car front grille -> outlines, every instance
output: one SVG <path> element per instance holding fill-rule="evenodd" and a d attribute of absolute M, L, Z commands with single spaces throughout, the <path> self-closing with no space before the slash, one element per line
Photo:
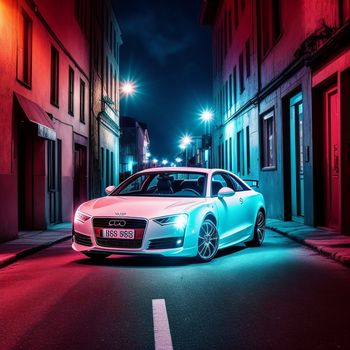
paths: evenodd
<path fill-rule="evenodd" d="M 144 234 L 147 224 L 147 220 L 143 219 L 130 218 L 110 217 L 98 217 L 93 219 L 93 224 L 96 240 L 97 245 L 104 247 L 115 248 L 136 249 L 141 248 Z M 130 240 L 126 239 L 106 238 L 102 237 L 102 229 L 109 229 L 114 228 L 133 229 L 135 232 L 135 239 Z M 121 226 L 117 226 L 109 225 L 110 221 L 125 221 L 125 225 Z"/>
<path fill-rule="evenodd" d="M 125 221 L 126 225 L 122 227 L 124 228 L 137 229 L 145 229 L 146 225 L 147 225 L 147 221 L 143 219 L 138 219 L 120 218 L 112 217 L 104 218 L 96 217 L 98 218 L 93 218 L 93 226 L 99 228 L 110 228 L 112 227 L 108 223 L 112 220 L 118 220 Z"/>
<path fill-rule="evenodd" d="M 142 239 L 129 240 L 125 239 L 114 239 L 106 238 L 96 237 L 96 241 L 98 245 L 103 247 L 118 248 L 128 248 L 133 249 L 140 248 L 142 244 Z"/>
<path fill-rule="evenodd" d="M 74 239 L 76 243 L 81 245 L 88 246 L 92 246 L 92 242 L 90 237 L 76 232 L 74 232 Z"/>
<path fill-rule="evenodd" d="M 178 248 L 182 246 L 183 244 L 183 237 L 171 237 L 167 238 L 155 239 L 149 241 L 149 244 L 148 248 L 149 250 L 160 249 L 167 249 Z M 181 243 L 177 243 L 178 240 L 181 240 Z"/>

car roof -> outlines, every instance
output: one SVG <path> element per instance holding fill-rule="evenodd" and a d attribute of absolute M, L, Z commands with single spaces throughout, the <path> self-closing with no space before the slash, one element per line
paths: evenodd
<path fill-rule="evenodd" d="M 219 171 L 228 172 L 227 170 L 221 169 L 211 169 L 205 168 L 185 167 L 156 167 L 152 168 L 149 168 L 141 171 L 138 173 L 143 173 L 162 172 L 188 172 L 199 173 L 210 174 Z"/>

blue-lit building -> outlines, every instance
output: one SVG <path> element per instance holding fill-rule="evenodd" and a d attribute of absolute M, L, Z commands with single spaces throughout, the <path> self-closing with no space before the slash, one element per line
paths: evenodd
<path fill-rule="evenodd" d="M 350 84 L 350 1 L 313 0 L 283 1 L 279 0 L 203 0 L 201 23 L 212 26 L 213 70 L 213 98 L 215 110 L 215 127 L 213 133 L 213 165 L 233 171 L 245 179 L 259 179 L 260 190 L 265 196 L 268 216 L 284 220 L 292 220 L 315 226 L 320 226 L 346 233 L 350 231 L 350 219 L 348 213 L 350 209 L 350 133 L 349 108 Z"/>

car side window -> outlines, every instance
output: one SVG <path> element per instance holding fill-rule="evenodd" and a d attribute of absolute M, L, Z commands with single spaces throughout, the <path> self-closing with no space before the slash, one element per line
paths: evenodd
<path fill-rule="evenodd" d="M 229 175 L 228 176 L 233 185 L 233 187 L 234 191 L 238 192 L 240 191 L 244 191 L 245 189 L 233 176 Z"/>
<path fill-rule="evenodd" d="M 219 190 L 223 187 L 228 187 L 234 190 L 232 183 L 226 178 L 224 174 L 218 173 L 217 173 L 212 176 L 211 187 L 211 193 L 212 197 L 216 197 L 218 194 Z"/>

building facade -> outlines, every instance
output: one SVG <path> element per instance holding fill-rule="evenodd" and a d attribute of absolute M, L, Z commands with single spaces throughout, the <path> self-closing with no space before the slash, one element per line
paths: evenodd
<path fill-rule="evenodd" d="M 148 167 L 149 165 L 149 157 L 150 141 L 146 124 L 138 121 L 134 118 L 124 116 L 120 118 L 121 135 L 120 140 L 120 180 L 122 181 L 131 175 Z"/>
<path fill-rule="evenodd" d="M 0 58 L 1 81 L 0 88 L 0 127 L 1 131 L 0 146 L 0 241 L 16 238 L 19 229 L 44 229 L 50 224 L 71 220 L 74 206 L 87 199 L 89 117 L 89 44 L 78 20 L 74 2 L 66 0 L 46 2 L 42 0 L 28 1 L 1 0 L 0 5 L 0 40 L 2 47 Z"/>
<path fill-rule="evenodd" d="M 213 165 L 231 170 L 246 179 L 259 179 L 260 190 L 265 196 L 268 216 L 284 220 L 293 220 L 316 226 L 322 226 L 349 234 L 350 188 L 349 115 L 350 38 L 350 0 L 296 1 L 268 0 L 223 1 L 208 0 L 203 2 L 201 22 L 212 26 L 213 60 L 213 94 L 216 116 L 216 124 L 213 136 Z"/>
<path fill-rule="evenodd" d="M 100 1 L 96 0 L 92 0 L 93 15 L 91 18 L 91 65 L 90 69 L 91 83 L 91 104 L 90 127 L 90 157 L 91 161 L 90 166 L 91 173 L 90 184 L 91 197 L 97 197 L 105 194 L 105 188 L 110 185 L 117 185 L 119 181 L 119 139 L 120 135 L 119 126 L 119 105 L 120 96 L 119 89 L 119 50 L 122 43 L 120 30 L 110 0 Z"/>

